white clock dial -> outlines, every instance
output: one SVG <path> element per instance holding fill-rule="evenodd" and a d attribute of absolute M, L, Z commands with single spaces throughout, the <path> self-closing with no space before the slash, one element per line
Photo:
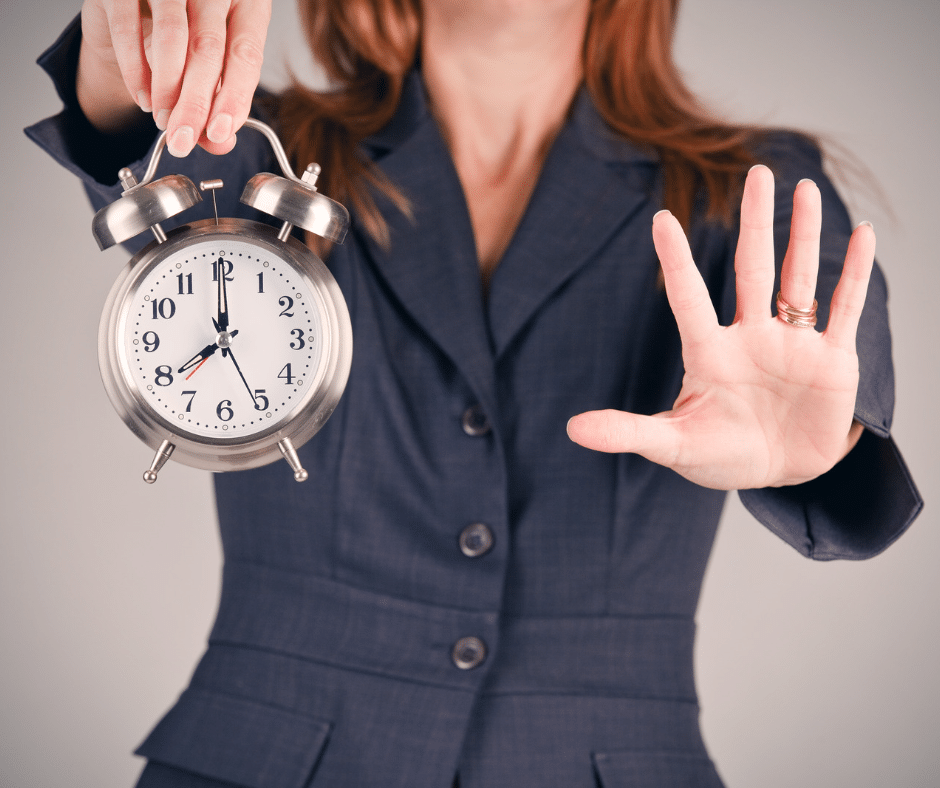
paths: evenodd
<path fill-rule="evenodd" d="M 323 342 L 318 301 L 305 278 L 293 266 L 263 247 L 230 237 L 221 237 L 197 242 L 178 250 L 149 268 L 128 300 L 120 330 L 123 340 L 123 364 L 151 411 L 178 431 L 217 440 L 245 441 L 277 424 L 301 404 L 317 377 Z"/>

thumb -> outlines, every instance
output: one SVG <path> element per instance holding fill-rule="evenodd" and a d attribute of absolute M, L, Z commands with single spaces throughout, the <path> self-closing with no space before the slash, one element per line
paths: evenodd
<path fill-rule="evenodd" d="M 582 413 L 570 419 L 566 429 L 571 440 L 588 449 L 605 452 L 630 452 L 639 454 L 656 463 L 668 466 L 674 462 L 677 455 L 678 435 L 675 426 L 665 419 L 609 409 Z"/>

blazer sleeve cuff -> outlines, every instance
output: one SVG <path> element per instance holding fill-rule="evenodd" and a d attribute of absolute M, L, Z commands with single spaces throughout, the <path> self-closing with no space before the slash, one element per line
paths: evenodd
<path fill-rule="evenodd" d="M 76 16 L 57 39 L 37 60 L 38 65 L 49 75 L 64 106 L 61 112 L 26 128 L 24 133 L 63 166 L 82 180 L 96 208 L 115 200 L 122 192 L 117 175 L 119 168 L 129 166 L 136 171 L 141 168 L 158 134 L 158 130 L 148 124 L 137 133 L 111 136 L 97 131 L 89 122 L 79 106 L 75 85 L 81 41 L 81 16 Z"/>
<path fill-rule="evenodd" d="M 818 560 L 848 559 L 859 560 L 871 557 L 883 551 L 906 531 L 923 507 L 923 501 L 892 438 L 880 436 L 866 429 L 856 447 L 829 472 L 807 483 L 788 487 L 741 490 L 738 495 L 746 509 L 769 529 L 805 556 Z"/>

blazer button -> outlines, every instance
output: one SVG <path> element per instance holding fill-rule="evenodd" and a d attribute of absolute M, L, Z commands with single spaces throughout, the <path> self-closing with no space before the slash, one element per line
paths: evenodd
<path fill-rule="evenodd" d="M 464 431 L 467 435 L 475 437 L 485 435 L 490 432 L 491 426 L 485 412 L 479 404 L 470 406 L 463 414 L 462 419 L 462 426 Z"/>
<path fill-rule="evenodd" d="M 486 659 L 486 647 L 483 641 L 476 637 L 463 637 L 455 643 L 452 652 L 452 659 L 456 667 L 462 670 L 467 670 L 472 669 L 480 665 Z"/>
<path fill-rule="evenodd" d="M 486 524 L 480 523 L 474 523 L 463 529 L 459 536 L 459 545 L 462 552 L 465 556 L 472 558 L 479 557 L 487 553 L 493 547 L 494 539 L 491 529 Z"/>

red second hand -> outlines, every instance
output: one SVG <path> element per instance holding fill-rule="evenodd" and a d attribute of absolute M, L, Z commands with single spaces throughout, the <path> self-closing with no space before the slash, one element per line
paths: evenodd
<path fill-rule="evenodd" d="M 209 358 L 208 356 L 202 360 L 190 373 L 184 380 L 189 380 L 198 370 Z"/>

